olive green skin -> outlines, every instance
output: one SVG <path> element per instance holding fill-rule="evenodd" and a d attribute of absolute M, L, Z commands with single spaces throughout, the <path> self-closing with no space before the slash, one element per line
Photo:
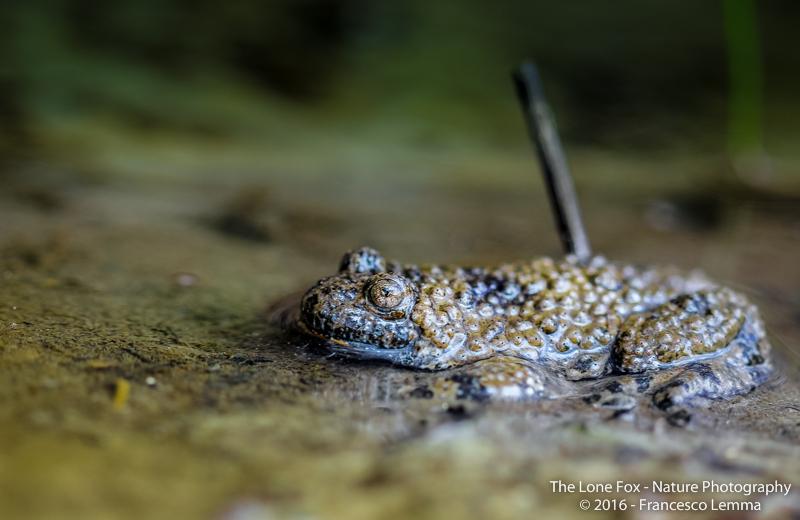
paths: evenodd
<path fill-rule="evenodd" d="M 598 256 L 583 264 L 570 257 L 558 261 L 546 258 L 491 267 L 413 266 L 389 263 L 375 250 L 363 248 L 345 254 L 337 274 L 323 279 L 307 291 L 301 303 L 299 325 L 302 330 L 324 341 L 333 352 L 360 359 L 379 359 L 413 369 L 442 370 L 472 365 L 483 360 L 511 359 L 514 364 L 570 381 L 591 380 L 621 376 L 683 371 L 703 365 L 706 380 L 719 380 L 719 391 L 704 387 L 705 395 L 732 395 L 756 387 L 770 372 L 769 345 L 758 310 L 739 293 L 717 285 L 698 273 L 686 275 L 669 268 L 643 268 L 610 262 Z"/>

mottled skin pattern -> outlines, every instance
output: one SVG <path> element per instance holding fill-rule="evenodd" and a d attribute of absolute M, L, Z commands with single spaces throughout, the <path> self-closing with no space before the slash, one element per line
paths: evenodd
<path fill-rule="evenodd" d="M 747 392 L 765 380 L 770 371 L 769 346 L 757 309 L 742 295 L 713 283 L 700 274 L 684 275 L 675 270 L 660 268 L 643 269 L 595 257 L 584 265 L 571 258 L 556 260 L 545 258 L 487 268 L 468 268 L 445 266 L 412 266 L 386 262 L 376 250 L 363 248 L 344 255 L 338 274 L 319 281 L 303 297 L 298 325 L 305 332 L 323 340 L 336 353 L 363 359 L 379 359 L 415 369 L 440 370 L 472 365 L 469 384 L 478 385 L 484 393 L 509 396 L 534 395 L 545 397 L 564 394 L 565 382 L 592 380 L 598 383 L 586 399 L 612 407 L 631 407 L 630 394 L 651 394 L 656 405 L 666 410 L 697 397 L 720 398 Z"/>

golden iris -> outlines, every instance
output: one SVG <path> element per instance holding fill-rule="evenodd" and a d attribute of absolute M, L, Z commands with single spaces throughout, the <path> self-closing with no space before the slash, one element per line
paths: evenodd
<path fill-rule="evenodd" d="M 388 310 L 396 309 L 402 305 L 406 299 L 406 288 L 404 283 L 391 275 L 380 275 L 370 282 L 366 289 L 366 294 L 368 299 L 372 304 L 381 309 Z"/>

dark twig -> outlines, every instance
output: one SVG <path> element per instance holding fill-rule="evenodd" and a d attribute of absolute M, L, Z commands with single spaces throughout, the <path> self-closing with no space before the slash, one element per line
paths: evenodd
<path fill-rule="evenodd" d="M 582 220 L 572 178 L 566 162 L 553 117 L 545 99 L 538 71 L 533 63 L 524 63 L 514 72 L 513 77 L 531 137 L 534 142 L 537 151 L 562 244 L 567 254 L 575 254 L 581 262 L 591 258 L 591 249 Z"/>

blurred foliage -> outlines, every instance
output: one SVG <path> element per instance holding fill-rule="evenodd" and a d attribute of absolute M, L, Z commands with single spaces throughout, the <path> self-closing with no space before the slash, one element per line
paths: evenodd
<path fill-rule="evenodd" d="M 729 102 L 729 145 L 734 152 L 749 153 L 760 153 L 762 146 L 762 75 L 759 37 L 757 31 L 755 3 L 751 0 L 725 0 L 725 23 L 729 54 L 729 63 L 731 83 Z"/>
<path fill-rule="evenodd" d="M 177 0 L 32 0 L 3 3 L 0 32 L 0 130 L 8 149 L 41 137 L 49 127 L 73 120 L 106 121 L 140 130 L 162 129 L 223 139 L 283 132 L 292 124 L 332 125 L 338 129 L 360 129 L 429 144 L 462 135 L 491 144 L 519 143 L 524 138 L 508 77 L 509 69 L 523 58 L 534 57 L 540 64 L 563 131 L 572 142 L 635 147 L 678 143 L 722 145 L 729 102 L 723 1 L 687 2 L 621 0 L 613 3 L 522 1 L 491 3 L 477 0 L 430 2 L 370 2 L 366 0 L 290 0 L 221 2 Z M 787 0 L 775 0 L 758 5 L 758 22 L 762 27 L 767 99 L 785 112 L 799 85 L 796 28 L 800 4 Z M 727 42 L 747 44 L 729 32 Z M 748 104 L 749 98 L 735 98 L 733 106 Z"/>

